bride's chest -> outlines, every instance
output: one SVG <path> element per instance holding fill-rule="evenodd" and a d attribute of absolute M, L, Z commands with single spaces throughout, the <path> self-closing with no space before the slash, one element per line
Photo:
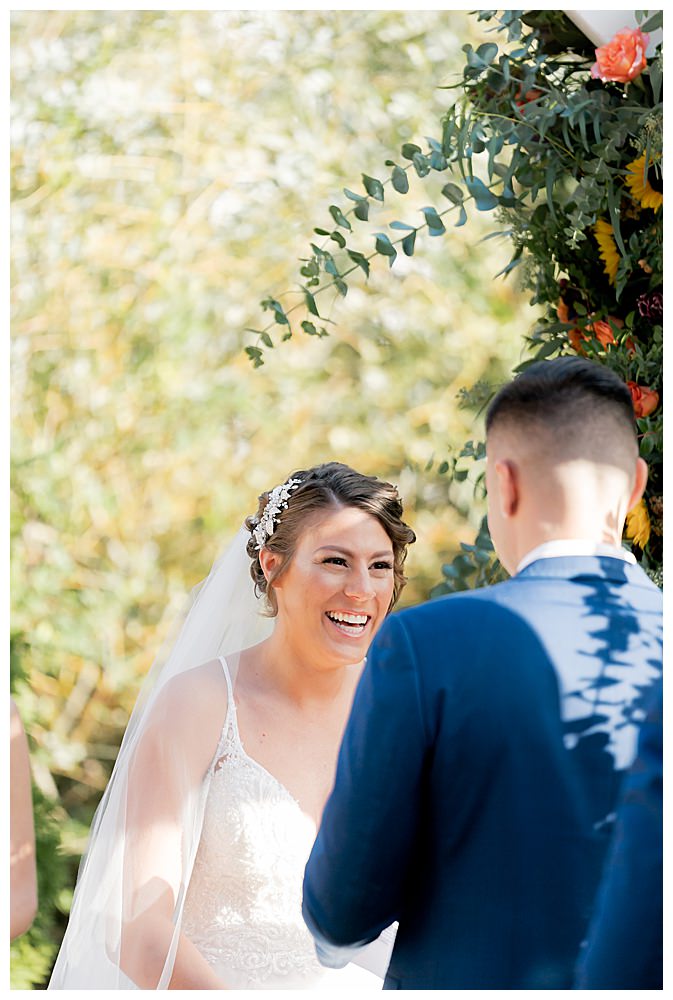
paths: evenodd
<path fill-rule="evenodd" d="M 261 766 L 246 756 L 236 755 L 220 762 L 212 776 L 207 798 L 199 853 L 201 862 L 207 862 L 211 872 L 219 871 L 225 877 L 268 880 L 272 875 L 275 880 L 287 878 L 293 882 L 301 876 L 316 835 L 316 825 L 284 786 Z"/>

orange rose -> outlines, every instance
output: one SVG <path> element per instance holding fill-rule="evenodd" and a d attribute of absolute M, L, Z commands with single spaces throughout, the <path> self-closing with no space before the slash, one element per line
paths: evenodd
<path fill-rule="evenodd" d="M 520 87 L 514 101 L 521 110 L 526 104 L 534 101 L 541 97 L 543 92 L 535 88 L 529 89 L 524 93 L 521 87 Z"/>
<path fill-rule="evenodd" d="M 587 326 L 587 331 L 591 332 L 606 350 L 610 344 L 611 345 L 616 343 L 614 334 L 611 323 L 606 320 L 596 320 Z M 620 328 L 624 325 L 621 320 L 611 317 L 612 324 Z"/>
<path fill-rule="evenodd" d="M 579 328 L 575 327 L 568 332 L 569 342 L 578 354 L 586 354 L 582 347 L 582 341 L 586 341 L 588 338 L 581 332 Z"/>
<path fill-rule="evenodd" d="M 649 35 L 643 33 L 639 27 L 635 29 L 625 29 L 617 33 L 609 43 L 596 49 L 596 61 L 591 70 L 591 77 L 600 79 L 604 82 L 611 81 L 622 83 L 626 83 L 636 78 L 645 68 L 647 64 L 645 53 L 649 40 Z"/>
<path fill-rule="evenodd" d="M 656 409 L 659 404 L 659 394 L 655 391 L 647 387 L 641 386 L 632 381 L 627 381 L 627 385 L 630 391 L 633 403 L 634 413 L 637 418 L 643 418 L 649 416 Z"/>
<path fill-rule="evenodd" d="M 597 339 L 605 350 L 616 343 L 613 326 L 619 329 L 623 328 L 623 322 L 619 318 L 610 316 L 607 320 L 594 320 L 586 325 L 585 331 L 575 328 L 569 331 L 568 336 L 571 345 L 578 353 L 583 354 L 582 341 L 587 341 L 592 336 Z M 625 346 L 631 354 L 635 353 L 635 344 L 630 336 L 625 342 Z"/>

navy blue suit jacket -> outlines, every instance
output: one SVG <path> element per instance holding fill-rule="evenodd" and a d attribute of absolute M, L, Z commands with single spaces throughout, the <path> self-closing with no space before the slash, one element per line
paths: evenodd
<path fill-rule="evenodd" d="M 640 734 L 637 759 L 625 780 L 613 838 L 586 946 L 583 950 L 578 970 L 577 989 L 646 990 L 663 989 L 663 697 L 660 683 Z"/>
<path fill-rule="evenodd" d="M 489 588 L 446 597 L 390 616 L 376 637 L 357 691 L 340 752 L 335 782 L 306 871 L 303 912 L 324 964 L 344 964 L 350 945 L 370 941 L 395 919 L 400 925 L 384 989 L 564 989 L 573 986 L 575 961 L 587 926 L 606 851 L 622 775 L 634 758 L 645 698 L 662 669 L 662 596 L 640 568 L 613 557 L 562 557 L 537 560 L 509 581 Z"/>

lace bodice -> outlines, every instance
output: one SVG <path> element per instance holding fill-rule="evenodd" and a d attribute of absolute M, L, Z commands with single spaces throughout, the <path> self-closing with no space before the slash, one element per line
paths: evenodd
<path fill-rule="evenodd" d="M 246 754 L 240 739 L 230 678 L 224 665 L 229 695 L 225 723 L 213 763 L 201 837 L 186 898 L 183 917 L 183 932 L 199 949 L 229 988 L 313 988 L 326 985 L 323 980 L 343 975 L 326 970 L 317 962 L 313 942 L 301 916 L 302 876 L 316 834 L 315 825 L 284 786 L 260 764 Z"/>

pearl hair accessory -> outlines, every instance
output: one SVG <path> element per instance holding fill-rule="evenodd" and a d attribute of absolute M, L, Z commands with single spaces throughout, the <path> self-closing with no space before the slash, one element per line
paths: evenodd
<path fill-rule="evenodd" d="M 275 520 L 280 514 L 282 510 L 288 508 L 288 499 L 291 492 L 301 485 L 302 479 L 289 479 L 288 481 L 275 487 L 271 491 L 263 513 L 258 524 L 252 531 L 257 550 L 261 550 L 276 528 Z"/>

